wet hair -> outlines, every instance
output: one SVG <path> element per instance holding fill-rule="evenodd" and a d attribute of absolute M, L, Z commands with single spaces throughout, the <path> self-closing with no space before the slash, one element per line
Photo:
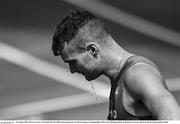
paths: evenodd
<path fill-rule="evenodd" d="M 102 22 L 95 17 L 94 15 L 87 11 L 83 10 L 73 10 L 75 11 L 70 11 L 65 17 L 58 25 L 57 23 L 56 29 L 54 33 L 52 45 L 52 49 L 55 56 L 61 55 L 62 51 L 64 48 L 65 42 L 68 43 L 73 39 L 81 28 L 86 26 L 87 25 L 92 28 L 97 30 L 98 29 L 103 29 L 104 26 Z M 78 45 L 78 49 L 81 49 L 82 47 L 82 42 L 80 39 L 77 44 L 76 42 L 76 45 Z M 96 34 L 96 35 L 101 34 L 105 31 L 100 30 L 102 31 L 98 33 L 97 32 L 98 31 L 93 31 L 97 33 Z M 89 23 L 90 22 L 92 23 Z"/>

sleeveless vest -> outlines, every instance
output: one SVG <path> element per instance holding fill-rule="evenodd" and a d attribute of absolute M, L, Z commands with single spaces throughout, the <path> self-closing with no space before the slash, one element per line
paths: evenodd
<path fill-rule="evenodd" d="M 133 98 L 126 88 L 124 84 L 125 83 L 124 76 L 126 70 L 127 70 L 135 64 L 138 63 L 142 63 L 147 64 L 159 71 L 159 70 L 154 63 L 153 63 L 149 60 L 143 57 L 134 55 L 127 59 L 125 63 L 120 71 L 118 78 L 117 85 L 115 88 L 111 87 L 111 91 L 109 100 L 110 102 L 109 108 L 109 112 L 108 119 L 111 120 L 150 120 L 154 119 L 151 115 L 150 113 L 143 103 L 139 100 L 134 100 Z M 166 86 L 165 86 L 166 88 L 168 87 Z M 127 103 L 129 102 L 130 104 Z M 131 106 L 130 108 L 128 107 Z M 134 109 L 129 109 L 132 108 Z"/>

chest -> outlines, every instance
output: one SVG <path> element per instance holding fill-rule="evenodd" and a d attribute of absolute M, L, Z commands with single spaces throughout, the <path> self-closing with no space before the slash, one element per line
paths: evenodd
<path fill-rule="evenodd" d="M 110 98 L 109 97 L 110 102 L 109 107 L 109 119 L 127 119 L 125 120 L 133 119 L 137 120 L 141 117 L 149 116 L 150 114 L 142 102 L 133 98 L 131 94 L 129 93 L 127 89 L 124 85 L 124 83 L 122 83 L 115 88 L 116 89 L 111 89 Z"/>

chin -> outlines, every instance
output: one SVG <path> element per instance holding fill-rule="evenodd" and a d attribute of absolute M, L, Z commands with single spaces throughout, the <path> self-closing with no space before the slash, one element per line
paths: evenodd
<path fill-rule="evenodd" d="M 87 75 L 89 76 L 86 75 L 85 77 L 87 81 L 88 80 L 89 81 L 94 80 L 100 76 Z"/>
<path fill-rule="evenodd" d="M 84 76 L 87 81 L 90 81 L 95 79 L 90 78 L 92 77 Z"/>

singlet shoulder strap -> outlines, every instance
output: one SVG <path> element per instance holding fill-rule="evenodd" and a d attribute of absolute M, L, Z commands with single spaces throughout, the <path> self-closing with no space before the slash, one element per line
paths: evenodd
<path fill-rule="evenodd" d="M 145 63 L 152 66 L 153 67 L 159 71 L 158 67 L 152 62 L 148 59 L 144 57 L 135 55 L 134 55 L 130 57 L 126 60 L 126 61 L 121 70 L 119 74 L 120 77 L 126 69 L 127 71 L 128 68 L 133 66 L 134 64 L 139 63 Z"/>
<path fill-rule="evenodd" d="M 130 66 L 131 66 L 137 63 L 145 63 L 152 66 L 153 67 L 158 70 L 160 70 L 158 68 L 153 62 L 146 58 L 141 56 L 132 56 L 129 60 L 128 58 L 128 62 Z"/>
<path fill-rule="evenodd" d="M 153 68 L 157 70 L 157 71 L 161 73 L 160 70 L 153 62 L 146 58 L 141 56 L 133 55 L 135 56 L 131 56 L 130 59 L 129 57 L 126 63 L 124 68 L 122 69 L 121 76 L 123 72 L 127 70 L 131 67 L 137 63 L 144 63 L 149 65 Z M 165 83 L 165 79 L 163 83 L 163 84 L 167 90 L 169 90 L 167 84 Z"/>

